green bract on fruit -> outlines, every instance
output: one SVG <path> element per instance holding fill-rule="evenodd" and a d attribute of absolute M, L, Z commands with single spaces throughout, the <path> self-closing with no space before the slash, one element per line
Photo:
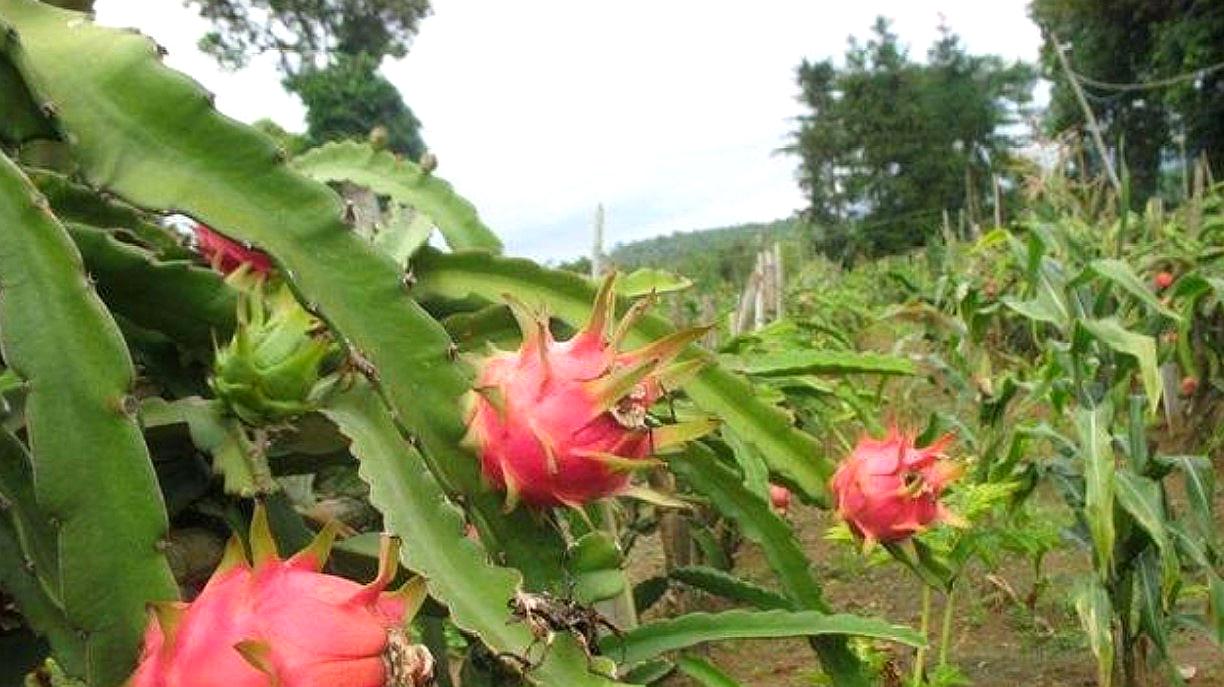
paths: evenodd
<path fill-rule="evenodd" d="M 339 378 L 336 374 L 322 375 L 323 364 L 339 350 L 319 321 L 300 306 L 287 286 L 266 284 L 239 272 L 229 278 L 241 282 L 238 325 L 231 341 L 217 350 L 210 386 L 235 414 L 250 424 L 260 425 L 278 422 L 313 410 Z"/>
<path fill-rule="evenodd" d="M 893 427 L 883 441 L 867 437 L 861 438 L 851 454 L 842 462 L 833 476 L 831 485 L 838 513 L 866 543 L 899 541 L 919 532 L 939 520 L 959 525 L 960 519 L 945 508 L 940 500 L 943 490 L 962 473 L 961 467 L 947 458 L 943 451 L 953 438 L 946 436 L 923 448 L 915 448 L 913 439 Z"/>
<path fill-rule="evenodd" d="M 648 421 L 648 408 L 663 395 L 665 386 L 698 369 L 701 361 L 672 362 L 684 347 L 706 331 L 702 328 L 686 329 L 626 353 L 617 350 L 625 334 L 649 303 L 646 299 L 635 305 L 613 331 L 609 332 L 615 302 L 612 276 L 602 283 L 588 324 L 568 341 L 555 341 L 548 327 L 548 318 L 518 303 L 510 302 L 523 333 L 523 343 L 516 352 L 498 352 L 480 361 L 478 375 L 469 413 L 469 438 L 479 452 L 485 477 L 496 487 L 506 491 L 510 506 L 520 499 L 533 506 L 575 506 L 616 494 L 628 486 L 631 471 L 656 464 L 649 458 L 656 451 L 702 435 L 715 425 L 707 420 L 652 428 Z"/>
<path fill-rule="evenodd" d="M 364 587 L 347 579 L 321 573 L 334 533 L 326 528 L 312 545 L 285 561 L 277 555 L 262 507 L 257 509 L 252 523 L 251 542 L 254 564 L 249 563 L 237 538 L 232 539 L 224 560 L 200 595 L 193 602 L 156 605 L 145 636 L 143 655 L 129 687 L 323 687 L 333 685 L 353 687 L 423 687 L 432 683 L 433 658 L 425 647 L 411 643 L 407 628 L 425 596 L 424 583 L 417 577 L 395 592 L 384 591 L 395 575 L 398 546 L 391 537 L 384 537 L 378 576 Z"/>

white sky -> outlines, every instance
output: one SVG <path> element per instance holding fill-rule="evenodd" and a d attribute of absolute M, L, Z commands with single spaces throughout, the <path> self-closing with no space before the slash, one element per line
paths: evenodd
<path fill-rule="evenodd" d="M 423 21 L 411 53 L 402 61 L 385 63 L 383 69 L 424 125 L 423 137 L 440 159 L 439 173 L 476 205 L 485 221 L 506 240 L 509 252 L 539 259 L 566 259 L 588 252 L 595 204 L 606 205 L 608 245 L 665 233 L 785 217 L 804 204 L 793 176 L 796 159 L 772 153 L 785 142 L 799 109 L 793 71 L 800 60 L 842 56 L 848 34 L 865 35 L 877 14 L 888 16 L 913 56 L 922 57 L 935 36 L 941 14 L 972 51 L 1036 61 L 1040 31 L 1026 16 L 1027 0 L 757 0 L 753 3 L 711 0 L 434 0 L 434 14 Z M 168 49 L 167 64 L 193 76 L 216 95 L 220 110 L 245 122 L 268 116 L 291 130 L 304 129 L 301 102 L 281 89 L 272 59 L 260 60 L 244 71 L 228 74 L 194 47 L 208 25 L 177 0 L 97 0 L 99 23 L 141 29 Z"/>

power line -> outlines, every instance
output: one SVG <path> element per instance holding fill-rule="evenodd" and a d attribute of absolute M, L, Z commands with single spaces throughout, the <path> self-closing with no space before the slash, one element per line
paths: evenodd
<path fill-rule="evenodd" d="M 1201 79 L 1217 71 L 1224 69 L 1224 61 L 1213 65 L 1174 76 L 1152 81 L 1125 83 L 1101 81 L 1073 71 L 1071 72 L 1075 78 L 1084 84 L 1098 89 L 1128 92 L 1133 91 L 1152 90 L 1177 84 L 1182 82 Z"/>

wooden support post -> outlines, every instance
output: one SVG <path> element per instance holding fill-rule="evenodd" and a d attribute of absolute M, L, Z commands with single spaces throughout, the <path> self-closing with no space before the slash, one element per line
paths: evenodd
<path fill-rule="evenodd" d="M 1049 31 L 1050 39 L 1054 42 L 1055 52 L 1080 106 L 1084 114 L 1086 123 L 1110 182 L 1120 199 L 1122 195 L 1122 185 L 1114 167 L 1113 161 L 1106 148 L 1100 130 L 1099 124 L 1092 110 L 1085 97 L 1077 75 L 1072 69 L 1065 53 L 1064 45 L 1053 31 Z"/>
<path fill-rule="evenodd" d="M 774 272 L 775 319 L 783 319 L 785 316 L 785 284 L 783 266 L 782 247 L 780 241 L 776 241 L 773 246 L 774 250 L 773 258 Z"/>

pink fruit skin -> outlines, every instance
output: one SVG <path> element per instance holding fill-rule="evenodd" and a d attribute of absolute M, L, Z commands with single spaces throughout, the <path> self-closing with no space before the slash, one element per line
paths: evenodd
<path fill-rule="evenodd" d="M 770 498 L 773 508 L 780 513 L 784 515 L 787 513 L 791 504 L 792 495 L 789 489 L 780 485 L 770 484 Z"/>
<path fill-rule="evenodd" d="M 1156 274 L 1154 280 L 1155 285 L 1158 290 L 1162 290 L 1166 289 L 1173 284 L 1174 278 L 1171 273 L 1162 271 Z"/>
<path fill-rule="evenodd" d="M 578 505 L 617 493 L 629 485 L 629 472 L 613 469 L 598 457 L 608 455 L 629 460 L 646 459 L 651 452 L 649 430 L 623 422 L 625 416 L 643 412 L 659 395 L 658 385 L 643 380 L 622 404 L 621 419 L 603 407 L 591 384 L 610 372 L 634 362 L 614 352 L 600 333 L 583 331 L 568 341 L 556 342 L 545 328 L 527 340 L 519 351 L 493 356 L 482 364 L 476 387 L 496 390 L 501 400 L 497 404 L 484 395 L 476 395 L 469 428 L 479 447 L 483 473 L 499 490 L 514 489 L 525 503 L 538 506 Z"/>
<path fill-rule="evenodd" d="M 1195 377 L 1187 376 L 1181 380 L 1180 387 L 1181 394 L 1188 397 L 1194 395 L 1197 391 L 1199 382 Z"/>
<path fill-rule="evenodd" d="M 252 568 L 243 563 L 214 576 L 197 599 L 186 607 L 169 644 L 160 622 L 152 621 L 146 633 L 144 654 L 130 687 L 326 687 L 334 684 L 355 687 L 382 687 L 388 679 L 382 656 L 388 645 L 388 630 L 401 624 L 406 611 L 403 601 L 376 588 L 314 571 L 318 563 L 309 556 L 299 556 L 288 561 L 268 560 Z M 274 677 L 257 668 L 234 647 L 245 642 L 265 645 Z"/>
<path fill-rule="evenodd" d="M 220 234 L 203 224 L 197 223 L 194 229 L 199 253 L 224 274 L 229 274 L 246 263 L 252 272 L 265 275 L 270 273 L 273 269 L 271 261 L 267 254 L 253 248 L 248 248 Z"/>
<path fill-rule="evenodd" d="M 946 436 L 921 449 L 914 447 L 912 437 L 904 436 L 894 427 L 883 441 L 864 436 L 834 474 L 831 485 L 838 513 L 858 535 L 870 542 L 895 542 L 909 537 L 939 520 L 955 522 L 959 519 L 944 508 L 939 499 L 945 487 L 959 476 L 961 469 L 944 455 L 944 450 L 951 441 L 951 436 Z"/>

